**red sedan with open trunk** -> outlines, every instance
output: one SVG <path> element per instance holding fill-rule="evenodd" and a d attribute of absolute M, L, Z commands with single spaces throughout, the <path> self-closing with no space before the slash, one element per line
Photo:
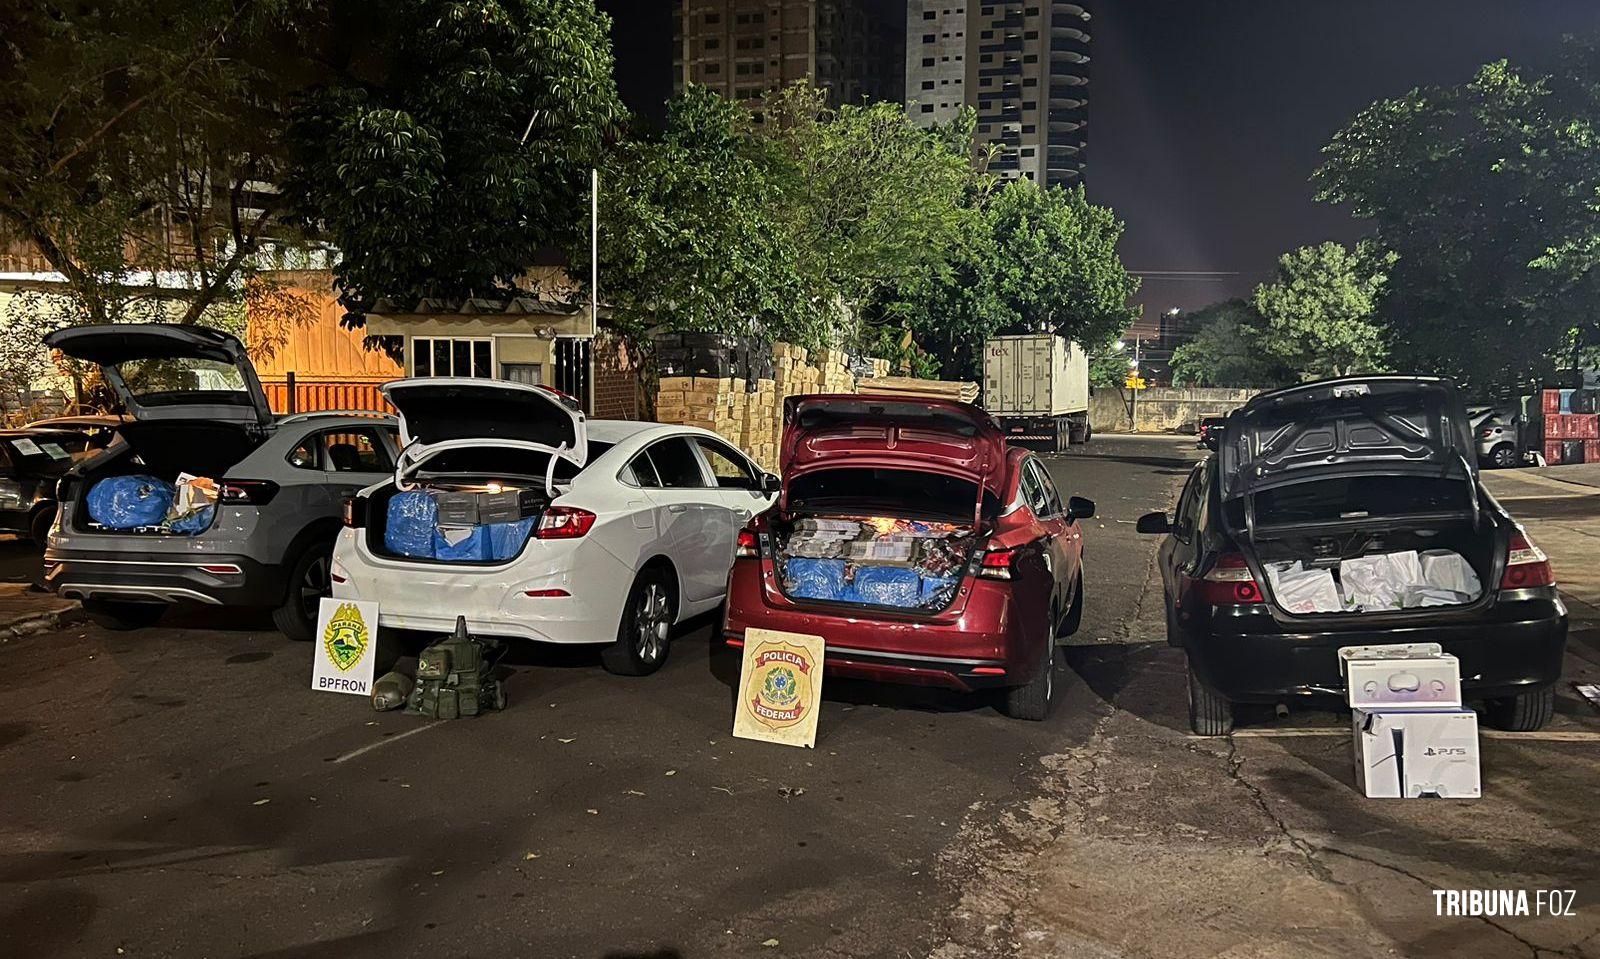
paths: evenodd
<path fill-rule="evenodd" d="M 1024 449 L 1008 449 L 996 421 L 978 407 L 956 401 L 816 394 L 786 400 L 781 465 L 783 484 L 777 504 L 742 530 L 728 584 L 724 632 L 729 645 L 741 647 L 748 628 L 762 628 L 818 635 L 825 639 L 828 674 L 971 691 L 1002 687 L 1008 714 L 1033 721 L 1046 717 L 1052 696 L 1055 644 L 1076 629 L 1083 609 L 1081 519 L 1094 515 L 1094 503 L 1076 496 L 1063 502 L 1041 460 Z"/>

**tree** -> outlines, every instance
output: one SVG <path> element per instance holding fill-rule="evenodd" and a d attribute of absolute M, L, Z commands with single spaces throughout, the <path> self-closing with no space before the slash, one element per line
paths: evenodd
<path fill-rule="evenodd" d="M 509 291 L 546 249 L 576 247 L 586 213 L 587 173 L 623 116 L 612 72 L 607 20 L 589 0 L 483 0 L 472 5 L 443 0 L 398 0 L 377 7 L 353 3 L 335 5 L 333 30 L 323 56 L 334 79 L 317 87 L 297 106 L 289 132 L 293 161 L 284 185 L 301 217 L 340 252 L 334 271 L 342 302 L 357 317 L 381 296 L 405 302 L 424 297 L 494 296 Z"/>
<path fill-rule="evenodd" d="M 39 327 L 152 315 L 194 324 L 218 304 L 236 301 L 267 242 L 280 235 L 278 196 L 256 186 L 274 179 L 279 169 L 278 136 L 290 84 L 277 63 L 300 5 L 296 0 L 235 3 L 224 0 L 115 0 L 82 6 L 26 0 L 9 6 L 0 60 L 0 115 L 7 117 L 7 136 L 0 139 L 0 229 L 32 247 L 65 279 L 66 296 L 18 316 L 20 322 Z"/>
<path fill-rule="evenodd" d="M 1095 387 L 1123 389 L 1132 370 L 1129 354 L 1123 349 L 1107 349 L 1089 356 L 1089 383 Z"/>
<path fill-rule="evenodd" d="M 795 263 L 798 254 L 771 201 L 776 160 L 767 143 L 753 135 L 749 111 L 703 87 L 692 86 L 670 103 L 666 132 L 660 140 L 624 142 L 607 158 L 602 176 L 600 254 L 605 299 L 613 304 L 613 318 L 628 334 L 639 335 L 647 325 L 659 324 L 678 330 L 748 334 L 757 330 L 803 343 L 826 340 L 825 316 L 809 303 Z"/>
<path fill-rule="evenodd" d="M 1465 85 L 1416 89 L 1401 98 L 1378 102 L 1362 112 L 1325 148 L 1326 161 L 1316 175 L 1321 200 L 1347 205 L 1354 216 L 1372 222 L 1377 242 L 1397 255 L 1381 314 L 1392 334 L 1394 354 L 1399 364 L 1450 373 L 1476 387 L 1525 386 L 1549 375 L 1557 365 L 1600 340 L 1600 272 L 1594 268 L 1600 248 L 1600 171 L 1594 161 L 1600 115 L 1600 59 L 1593 41 L 1569 45 L 1560 69 L 1552 76 L 1530 76 L 1503 61 L 1486 65 Z"/>
<path fill-rule="evenodd" d="M 1337 243 L 1329 242 L 1289 252 L 1280 258 L 1275 279 L 1258 287 L 1251 302 L 1262 319 L 1258 334 L 1251 339 L 1268 355 L 1288 368 L 1313 377 L 1345 375 L 1382 368 L 1386 358 L 1386 330 L 1374 313 L 1395 256 L 1364 242 L 1353 251 Z"/>
<path fill-rule="evenodd" d="M 1265 321 L 1250 302 L 1243 299 L 1233 299 L 1204 307 L 1193 314 L 1187 326 L 1193 332 L 1188 342 L 1175 349 L 1171 361 L 1174 385 L 1209 387 L 1269 387 L 1287 384 L 1295 379 L 1295 371 L 1285 367 L 1264 344 L 1270 340 L 1265 331 Z"/>

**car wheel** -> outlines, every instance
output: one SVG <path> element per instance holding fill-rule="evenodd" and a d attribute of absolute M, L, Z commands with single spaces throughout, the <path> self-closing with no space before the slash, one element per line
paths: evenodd
<path fill-rule="evenodd" d="M 1066 637 L 1074 635 L 1080 627 L 1083 609 L 1083 596 L 1084 590 L 1081 572 L 1076 580 L 1073 601 L 1064 619 L 1060 621 L 1057 630 L 1057 637 Z"/>
<path fill-rule="evenodd" d="M 1223 736 L 1231 733 L 1234 725 L 1233 705 L 1229 700 L 1204 686 L 1189 665 L 1187 673 L 1190 724 L 1194 733 L 1203 736 Z"/>
<path fill-rule="evenodd" d="M 1518 457 L 1514 445 L 1510 443 L 1503 443 L 1494 447 L 1489 454 L 1490 461 L 1494 467 L 1504 469 L 1515 467 L 1518 463 Z"/>
<path fill-rule="evenodd" d="M 331 580 L 332 542 L 324 542 L 312 546 L 299 557 L 290 573 L 288 592 L 283 604 L 273 611 L 273 621 L 278 630 L 291 640 L 310 641 L 314 637 L 320 606 L 320 600 L 331 593 Z"/>
<path fill-rule="evenodd" d="M 639 572 L 625 603 L 615 642 L 602 651 L 602 663 L 608 671 L 618 675 L 641 676 L 656 672 L 665 661 L 670 651 L 671 630 L 675 617 L 676 600 L 668 576 L 657 567 Z"/>
<path fill-rule="evenodd" d="M 1511 697 L 1491 701 L 1486 704 L 1487 719 L 1495 726 L 1506 731 L 1527 732 L 1539 730 L 1552 718 L 1554 706 L 1554 689 L 1550 685 Z"/>
<path fill-rule="evenodd" d="M 86 599 L 81 602 L 85 615 L 95 624 L 112 631 L 129 631 L 154 626 L 167 610 L 167 605 L 159 603 L 141 603 Z"/>
<path fill-rule="evenodd" d="M 38 511 L 30 521 L 30 535 L 34 543 L 41 548 L 47 547 L 49 533 L 55 522 L 57 512 L 56 508 L 47 507 Z"/>
<path fill-rule="evenodd" d="M 1046 642 L 1043 660 L 1036 674 L 1030 682 L 1025 685 L 1011 688 L 1006 691 L 1004 712 L 1010 717 L 1021 720 L 1042 721 L 1047 717 L 1053 695 L 1054 642 Z"/>

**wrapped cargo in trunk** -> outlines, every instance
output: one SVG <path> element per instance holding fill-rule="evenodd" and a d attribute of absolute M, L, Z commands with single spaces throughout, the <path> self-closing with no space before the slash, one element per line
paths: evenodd
<path fill-rule="evenodd" d="M 73 527 L 80 532 L 125 535 L 200 535 L 212 526 L 224 475 L 259 446 L 261 434 L 231 424 L 170 421 L 127 423 L 121 430 L 125 445 L 115 446 L 81 465 L 73 513 Z"/>

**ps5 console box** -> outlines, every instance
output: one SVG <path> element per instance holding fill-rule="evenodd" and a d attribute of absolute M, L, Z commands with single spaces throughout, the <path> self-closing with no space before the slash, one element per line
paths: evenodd
<path fill-rule="evenodd" d="M 1352 713 L 1357 784 L 1368 798 L 1480 798 L 1481 790 L 1476 712 L 1469 709 L 1370 711 L 1357 708 Z"/>

